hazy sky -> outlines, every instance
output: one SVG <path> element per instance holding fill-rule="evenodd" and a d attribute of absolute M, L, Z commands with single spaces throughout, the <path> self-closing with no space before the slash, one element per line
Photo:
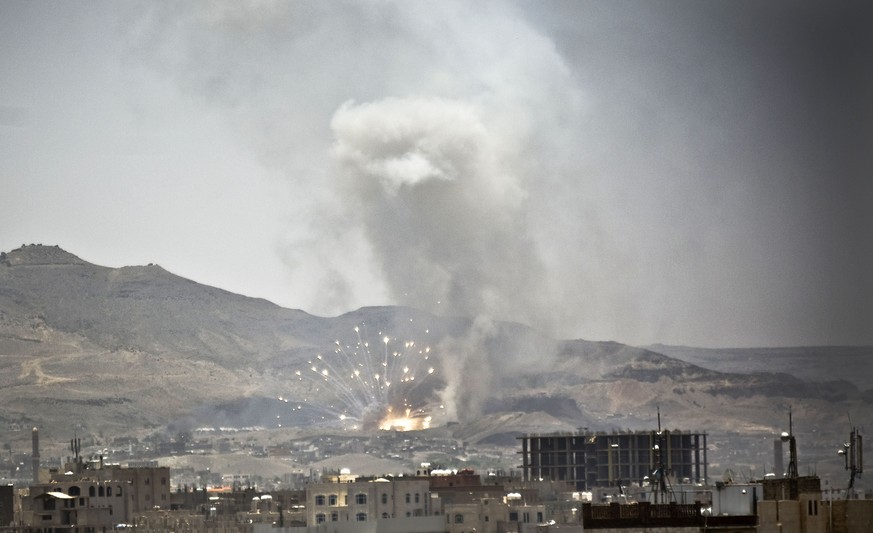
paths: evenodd
<path fill-rule="evenodd" d="M 0 14 L 0 249 L 8 251 L 24 243 L 56 244 L 90 262 L 113 267 L 154 262 L 186 278 L 322 315 L 336 315 L 365 305 L 404 304 L 435 312 L 523 321 L 560 337 L 709 346 L 873 344 L 873 21 L 870 10 L 848 3 L 647 1 L 643 2 L 229 2 L 1 2 Z"/>

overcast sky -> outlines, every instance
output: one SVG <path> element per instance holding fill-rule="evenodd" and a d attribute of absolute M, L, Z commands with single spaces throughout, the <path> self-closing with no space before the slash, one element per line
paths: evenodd
<path fill-rule="evenodd" d="M 335 315 L 367 305 L 402 304 L 440 313 L 522 321 L 562 338 L 716 346 L 873 344 L 873 54 L 871 10 L 847 3 L 705 2 L 229 2 L 1 2 L 0 14 L 0 249 L 8 251 L 24 243 L 56 244 L 90 262 L 111 267 L 156 263 L 185 278 L 321 315 Z"/>

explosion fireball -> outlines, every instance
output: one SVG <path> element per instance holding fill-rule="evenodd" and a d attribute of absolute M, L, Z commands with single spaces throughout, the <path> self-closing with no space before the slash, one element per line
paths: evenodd
<path fill-rule="evenodd" d="M 430 346 L 421 346 L 414 340 L 400 341 L 395 337 L 379 332 L 378 346 L 372 346 L 362 333 L 362 326 L 356 326 L 354 330 L 356 340 L 348 345 L 336 339 L 333 353 L 319 355 L 307 362 L 308 368 L 296 370 L 295 375 L 299 381 L 308 382 L 312 387 L 312 392 L 320 398 L 328 398 L 328 411 L 344 424 L 350 424 L 352 428 L 410 431 L 429 428 L 432 420 L 426 404 L 437 381 L 432 377 L 436 370 L 430 363 Z"/>

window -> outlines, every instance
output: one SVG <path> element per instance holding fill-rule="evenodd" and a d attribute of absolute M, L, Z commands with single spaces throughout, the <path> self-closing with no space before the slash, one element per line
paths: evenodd
<path fill-rule="evenodd" d="M 100 497 L 104 497 L 105 495 L 105 487 L 101 486 L 99 487 L 98 488 L 98 494 Z"/>
<path fill-rule="evenodd" d="M 367 521 L 367 513 L 361 512 L 356 514 L 356 521 Z"/>
<path fill-rule="evenodd" d="M 382 518 L 385 519 L 389 518 L 389 516 L 387 512 L 383 512 L 382 514 Z"/>
<path fill-rule="evenodd" d="M 541 512 L 537 512 L 537 523 L 543 523 L 543 513 Z"/>
<path fill-rule="evenodd" d="M 319 524 L 324 523 L 326 519 L 326 515 L 323 513 L 317 513 L 315 519 L 316 517 L 316 523 Z"/>
<path fill-rule="evenodd" d="M 333 511 L 331 514 L 331 521 L 333 522 L 337 522 L 338 520 L 338 516 L 339 516 L 337 511 Z"/>
<path fill-rule="evenodd" d="M 68 494 L 71 496 L 79 496 L 81 492 L 80 488 L 77 486 L 71 486 L 68 490 Z"/>
<path fill-rule="evenodd" d="M 111 486 L 107 486 L 106 488 L 106 492 L 107 496 L 112 496 L 112 490 Z"/>
<path fill-rule="evenodd" d="M 325 496 L 323 495 L 316 495 L 315 498 L 315 505 L 318 506 L 324 506 L 325 504 Z"/>
<path fill-rule="evenodd" d="M 338 502 L 338 498 L 336 494 L 332 494 L 328 496 L 328 505 L 332 506 L 336 506 Z"/>
<path fill-rule="evenodd" d="M 121 497 L 122 495 L 122 491 L 121 486 L 117 486 L 116 495 L 116 497 Z"/>
<path fill-rule="evenodd" d="M 464 516 L 461 514 L 455 514 L 454 517 L 454 523 L 459 524 L 465 523 L 464 522 Z"/>
<path fill-rule="evenodd" d="M 509 514 L 509 521 L 516 522 L 518 521 L 518 512 L 516 511 L 510 511 Z"/>
<path fill-rule="evenodd" d="M 405 496 L 405 501 L 407 504 L 410 503 L 411 499 L 411 497 L 410 493 L 406 493 Z"/>
<path fill-rule="evenodd" d="M 420 495 L 419 493 L 415 493 L 414 497 L 415 503 L 420 503 Z"/>
<path fill-rule="evenodd" d="M 523 522 L 526 523 L 530 523 L 530 516 L 528 512 L 524 512 L 523 515 Z"/>
<path fill-rule="evenodd" d="M 94 486 L 90 486 L 89 489 L 89 497 L 93 497 L 96 495 L 95 492 L 96 490 Z M 810 515 L 811 513 L 811 501 L 810 503 Z"/>
<path fill-rule="evenodd" d="M 383 493 L 381 496 L 381 500 L 382 504 L 387 504 L 388 502 L 388 497 L 387 493 Z"/>
<path fill-rule="evenodd" d="M 367 503 L 367 495 L 363 493 L 358 493 L 355 498 L 356 502 L 356 504 L 361 505 L 363 505 Z"/>

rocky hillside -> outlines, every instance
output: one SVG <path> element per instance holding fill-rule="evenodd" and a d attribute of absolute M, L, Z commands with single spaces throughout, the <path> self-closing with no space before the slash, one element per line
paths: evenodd
<path fill-rule="evenodd" d="M 37 425 L 58 436 L 74 431 L 115 434 L 137 433 L 171 423 L 195 425 L 332 426 L 347 424 L 369 427 L 383 419 L 387 405 L 436 425 L 457 422 L 455 435 L 468 441 L 512 445 L 520 432 L 571 431 L 582 426 L 594 429 L 652 429 L 659 406 L 669 427 L 719 434 L 773 434 L 782 430 L 790 405 L 799 431 L 821 436 L 822 448 L 843 438 L 849 412 L 855 423 L 873 427 L 873 395 L 869 385 L 847 379 L 846 369 L 820 365 L 812 376 L 787 356 L 726 368 L 718 357 L 708 360 L 702 352 L 637 348 L 617 343 L 550 339 L 521 324 L 491 322 L 483 318 L 441 317 L 400 307 L 363 308 L 338 317 L 317 317 L 179 278 L 156 265 L 110 268 L 91 264 L 55 246 L 30 245 L 0 255 L 0 430 L 4 442 L 28 437 L 22 429 Z M 859 358 L 857 372 L 869 372 L 869 358 Z M 828 357 L 827 349 L 820 349 L 814 361 Z"/>

